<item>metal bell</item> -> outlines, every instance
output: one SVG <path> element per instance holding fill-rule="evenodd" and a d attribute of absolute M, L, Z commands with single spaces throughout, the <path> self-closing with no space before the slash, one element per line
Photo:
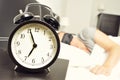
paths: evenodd
<path fill-rule="evenodd" d="M 28 20 L 32 19 L 34 15 L 30 12 L 23 12 L 25 13 L 21 13 L 16 16 L 15 17 L 13 20 L 14 23 L 17 24 L 21 23 Z"/>

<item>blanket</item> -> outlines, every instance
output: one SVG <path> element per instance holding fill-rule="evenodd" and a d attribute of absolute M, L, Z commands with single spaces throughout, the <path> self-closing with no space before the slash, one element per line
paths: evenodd
<path fill-rule="evenodd" d="M 66 76 L 66 80 L 120 80 L 120 62 L 114 67 L 110 76 L 98 75 L 96 75 L 90 72 L 90 69 L 96 65 L 101 64 L 103 64 L 106 59 L 107 55 L 104 50 L 104 49 L 99 46 L 100 45 L 95 44 L 94 48 L 91 54 L 91 55 L 85 52 L 84 51 L 77 48 L 73 46 L 68 45 L 63 43 L 61 43 L 61 48 L 59 58 L 66 59 L 70 60 L 69 61 L 69 65 Z M 109 36 L 109 38 L 119 44 L 120 44 L 120 37 L 115 37 Z"/>

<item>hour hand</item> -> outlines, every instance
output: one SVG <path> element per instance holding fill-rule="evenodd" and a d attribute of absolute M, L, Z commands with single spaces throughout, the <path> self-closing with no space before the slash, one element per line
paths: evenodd
<path fill-rule="evenodd" d="M 28 58 L 30 56 L 34 49 L 34 47 L 33 47 L 28 55 Z"/>
<path fill-rule="evenodd" d="M 37 44 L 33 44 L 33 47 L 28 55 L 28 58 L 30 56 L 33 51 L 37 46 Z"/>

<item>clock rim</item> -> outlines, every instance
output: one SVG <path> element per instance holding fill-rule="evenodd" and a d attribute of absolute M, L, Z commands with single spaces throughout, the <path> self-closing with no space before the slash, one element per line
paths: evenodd
<path fill-rule="evenodd" d="M 8 52 L 11 59 L 14 63 L 16 65 L 19 67 L 20 67 L 24 70 L 31 72 L 38 72 L 44 69 L 46 69 L 52 65 L 57 59 L 60 51 L 60 41 L 57 33 L 52 26 L 45 22 L 36 20 L 29 20 L 31 21 L 24 22 L 18 25 L 12 32 L 9 37 L 8 42 Z M 31 68 L 28 68 L 22 65 L 18 62 L 17 61 L 14 57 L 12 53 L 11 46 L 12 39 L 17 30 L 18 30 L 23 26 L 27 24 L 29 24 L 30 23 L 38 23 L 44 25 L 50 29 L 53 33 L 56 39 L 57 44 L 57 48 L 56 53 L 54 57 L 49 63 L 42 67 L 38 68 L 33 68 L 35 69 Z"/>

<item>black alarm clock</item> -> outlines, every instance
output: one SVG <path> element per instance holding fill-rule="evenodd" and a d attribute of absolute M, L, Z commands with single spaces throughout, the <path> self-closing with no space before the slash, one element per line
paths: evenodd
<path fill-rule="evenodd" d="M 29 12 L 27 12 L 17 15 L 17 19 L 14 19 L 14 23 L 17 23 L 18 25 L 12 32 L 10 35 L 8 42 L 8 50 L 10 57 L 15 64 L 20 68 L 27 71 L 32 72 L 38 72 L 44 69 L 46 69 L 52 65 L 56 60 L 59 54 L 60 48 L 60 41 L 58 35 L 52 25 L 47 22 L 39 20 L 31 20 L 34 16 L 30 13 L 29 15 Z M 38 5 L 41 6 L 41 4 L 35 3 L 31 3 L 26 6 L 34 5 Z M 54 23 L 56 23 L 55 21 Z M 57 23 L 58 25 L 58 22 Z"/>

